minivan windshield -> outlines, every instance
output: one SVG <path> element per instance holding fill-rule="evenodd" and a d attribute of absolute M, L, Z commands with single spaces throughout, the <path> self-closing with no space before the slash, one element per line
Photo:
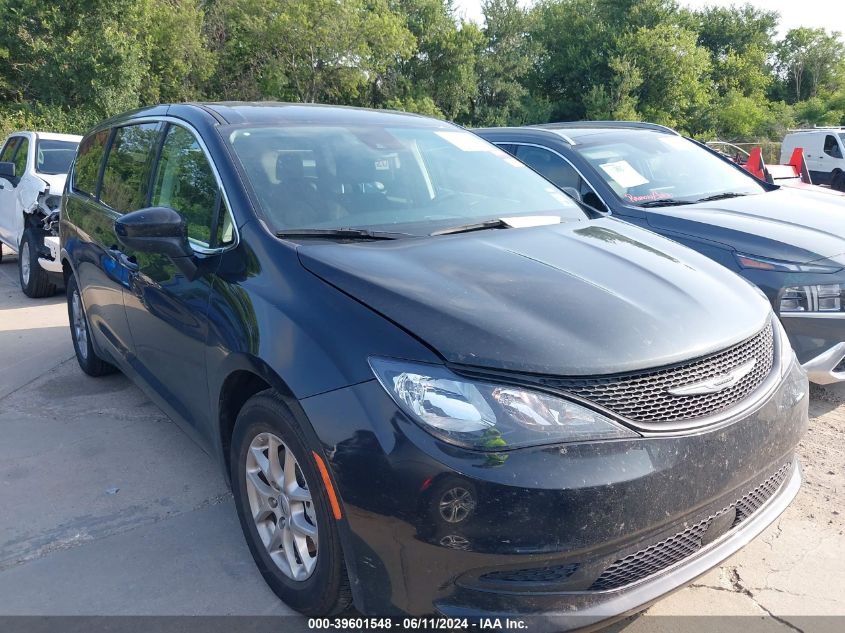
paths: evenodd
<path fill-rule="evenodd" d="M 69 170 L 76 153 L 78 142 L 70 141 L 47 139 L 39 139 L 37 143 L 36 160 L 35 171 L 47 175 L 66 174 Z"/>
<path fill-rule="evenodd" d="M 418 235 L 430 234 L 437 229 L 497 218 L 517 216 L 558 216 L 562 221 L 586 219 L 582 210 L 550 183 L 490 143 L 460 128 L 443 126 L 395 127 L 347 125 L 280 124 L 271 126 L 229 128 L 227 134 L 266 218 L 276 232 L 288 232 L 294 229 L 378 229 Z"/>
<path fill-rule="evenodd" d="M 589 162 L 596 172 L 625 203 L 640 206 L 657 206 L 689 203 L 766 192 L 765 188 L 753 178 L 713 154 L 681 136 L 646 130 L 615 130 L 579 137 L 573 148 Z"/>

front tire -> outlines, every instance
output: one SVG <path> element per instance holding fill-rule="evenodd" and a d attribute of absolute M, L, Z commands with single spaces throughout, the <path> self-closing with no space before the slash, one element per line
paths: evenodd
<path fill-rule="evenodd" d="M 251 397 L 238 414 L 231 444 L 231 479 L 238 515 L 249 549 L 264 579 L 277 596 L 293 609 L 310 616 L 327 616 L 342 612 L 352 601 L 338 531 L 338 524 L 331 510 L 327 492 L 310 446 L 300 427 L 279 395 L 272 389 Z"/>
<path fill-rule="evenodd" d="M 838 191 L 845 192 L 845 172 L 837 172 L 833 177 L 831 183 L 831 189 Z"/>
<path fill-rule="evenodd" d="M 38 262 L 38 250 L 39 240 L 32 228 L 27 228 L 23 233 L 18 254 L 18 263 L 20 284 L 23 291 L 29 298 L 41 298 L 53 295 L 56 291 L 56 286 L 51 282 L 47 273 Z"/>
<path fill-rule="evenodd" d="M 72 273 L 67 282 L 68 313 L 72 338 L 77 361 L 81 369 L 90 376 L 97 377 L 110 374 L 117 371 L 116 367 L 98 356 L 92 344 L 90 329 L 78 285 Z"/>

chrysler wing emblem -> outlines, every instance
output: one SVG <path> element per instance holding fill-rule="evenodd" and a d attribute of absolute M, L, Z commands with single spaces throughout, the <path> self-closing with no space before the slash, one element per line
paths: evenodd
<path fill-rule="evenodd" d="M 699 382 L 672 388 L 665 390 L 670 394 L 679 396 L 686 395 L 695 395 L 717 393 L 734 385 L 751 372 L 756 363 L 756 359 L 752 359 L 745 363 L 724 374 L 707 379 Z"/>

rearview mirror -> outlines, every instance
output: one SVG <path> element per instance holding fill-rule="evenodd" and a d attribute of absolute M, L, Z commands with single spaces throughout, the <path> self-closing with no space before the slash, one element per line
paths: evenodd
<path fill-rule="evenodd" d="M 0 162 L 0 177 L 10 179 L 14 179 L 16 176 L 16 167 L 14 163 L 10 162 Z"/>

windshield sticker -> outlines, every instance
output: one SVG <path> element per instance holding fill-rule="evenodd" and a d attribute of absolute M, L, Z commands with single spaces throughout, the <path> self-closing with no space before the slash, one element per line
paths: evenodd
<path fill-rule="evenodd" d="M 437 135 L 463 151 L 470 152 L 475 152 L 480 151 L 498 154 L 504 153 L 500 149 L 477 136 L 468 132 L 438 131 Z"/>
<path fill-rule="evenodd" d="M 639 186 L 650 182 L 638 172 L 625 160 L 619 160 L 614 162 L 610 162 L 599 165 L 604 172 L 617 183 L 623 187 L 628 188 Z"/>
<path fill-rule="evenodd" d="M 390 170 L 390 163 L 388 159 L 375 160 L 375 169 L 384 171 L 385 170 Z"/>
<path fill-rule="evenodd" d="M 631 202 L 642 202 L 647 201 L 662 200 L 671 198 L 672 196 L 664 192 L 657 191 L 653 191 L 643 195 L 635 195 L 628 193 L 624 194 L 626 199 Z"/>

